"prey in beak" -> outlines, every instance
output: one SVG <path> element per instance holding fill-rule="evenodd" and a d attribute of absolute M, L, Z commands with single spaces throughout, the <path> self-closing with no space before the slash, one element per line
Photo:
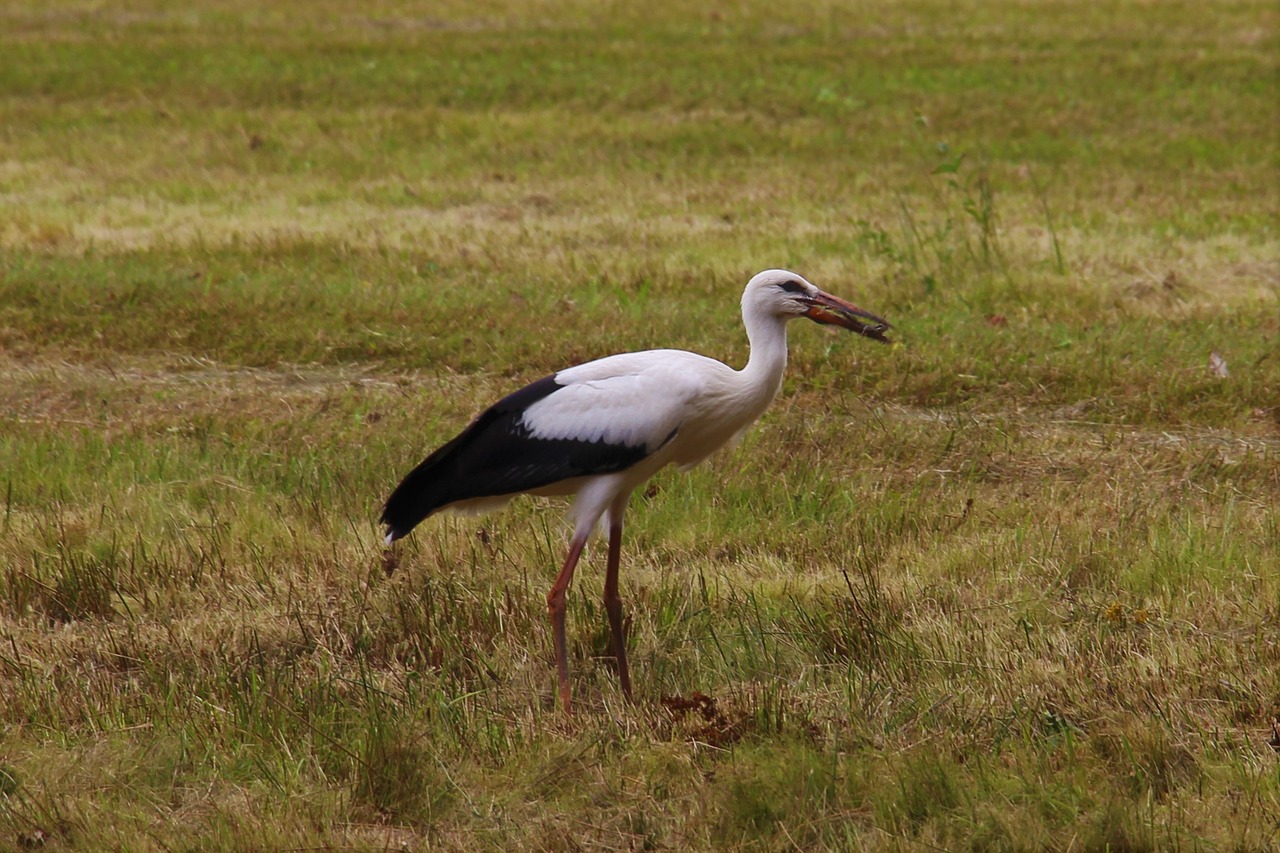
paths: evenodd
<path fill-rule="evenodd" d="M 892 327 L 887 321 L 856 306 L 838 297 L 820 291 L 808 299 L 809 308 L 805 316 L 818 323 L 839 326 L 869 338 L 888 344 L 893 342 L 884 333 Z"/>

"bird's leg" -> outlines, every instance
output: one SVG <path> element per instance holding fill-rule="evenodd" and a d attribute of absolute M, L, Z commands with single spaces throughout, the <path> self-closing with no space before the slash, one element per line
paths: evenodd
<path fill-rule="evenodd" d="M 618 589 L 618 579 L 622 533 L 622 524 L 620 518 L 610 519 L 607 566 L 604 591 L 604 603 L 610 622 L 613 652 L 615 656 L 618 674 L 623 692 L 628 701 L 632 701 L 632 697 L 622 618 L 622 604 Z"/>
<path fill-rule="evenodd" d="M 574 572 L 590 532 L 589 526 L 587 532 L 575 534 L 562 569 L 547 596 L 548 612 L 552 622 L 560 697 L 566 714 L 572 714 L 570 688 L 568 678 L 568 670 L 565 628 L 566 618 L 566 591 L 572 581 Z"/>

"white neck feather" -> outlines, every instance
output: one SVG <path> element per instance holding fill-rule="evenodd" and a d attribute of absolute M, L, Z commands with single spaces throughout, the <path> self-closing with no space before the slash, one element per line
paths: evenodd
<path fill-rule="evenodd" d="M 758 310 L 752 310 L 754 306 L 744 305 L 743 316 L 750 348 L 749 358 L 746 365 L 739 373 L 743 396 L 750 399 L 761 412 L 770 404 L 780 388 L 787 361 L 788 351 L 786 328 L 787 318 Z"/>

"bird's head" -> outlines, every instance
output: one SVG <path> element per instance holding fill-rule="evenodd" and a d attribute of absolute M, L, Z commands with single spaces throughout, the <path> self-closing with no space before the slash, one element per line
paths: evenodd
<path fill-rule="evenodd" d="M 833 295 L 824 292 L 798 274 L 784 270 L 774 269 L 760 272 L 749 281 L 743 295 L 743 312 L 750 311 L 787 319 L 803 316 L 822 324 L 836 325 L 883 343 L 892 343 L 884 334 L 891 326 L 885 320 Z"/>

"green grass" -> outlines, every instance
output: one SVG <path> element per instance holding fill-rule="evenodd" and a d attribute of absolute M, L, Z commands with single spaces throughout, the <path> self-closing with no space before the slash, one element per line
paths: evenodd
<path fill-rule="evenodd" d="M 954 3 L 606 6 L 557 2 L 408 4 L 11 5 L 0 11 L 0 650 L 0 849 L 477 849 L 1268 850 L 1280 842 L 1280 191 L 1280 17 L 1269 3 Z M 561 506 L 527 499 L 494 516 L 433 518 L 406 543 L 388 576 L 374 519 L 395 479 L 497 395 L 562 366 L 624 349 L 685 346 L 741 365 L 747 352 L 735 304 L 747 276 L 787 265 L 894 322 L 897 348 L 796 327 L 785 391 L 743 444 L 689 474 L 664 472 L 632 503 L 621 574 L 638 704 L 624 703 L 609 663 L 600 553 L 590 552 L 570 596 L 569 642 L 577 716 L 558 713 L 544 599 L 567 543 Z"/>

